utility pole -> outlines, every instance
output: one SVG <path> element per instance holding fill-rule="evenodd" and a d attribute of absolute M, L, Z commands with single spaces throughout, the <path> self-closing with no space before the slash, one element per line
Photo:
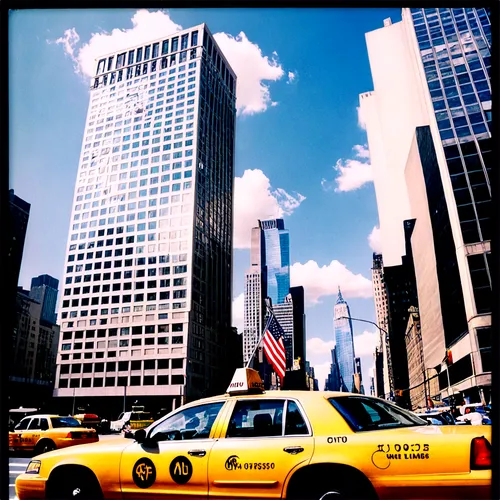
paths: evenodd
<path fill-rule="evenodd" d="M 358 321 L 371 324 L 378 328 L 382 332 L 385 334 L 385 340 L 387 356 L 387 360 L 389 377 L 389 383 L 390 391 L 391 395 L 394 395 L 394 379 L 393 375 L 391 355 L 390 344 L 389 332 L 381 327 L 376 323 L 368 320 L 351 317 L 342 316 L 338 319 L 349 319 L 354 321 Z"/>

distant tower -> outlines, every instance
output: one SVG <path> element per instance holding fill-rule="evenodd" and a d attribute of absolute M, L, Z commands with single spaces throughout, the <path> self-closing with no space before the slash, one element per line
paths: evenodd
<path fill-rule="evenodd" d="M 46 274 L 32 278 L 31 284 L 30 297 L 40 303 L 42 306 L 40 319 L 50 324 L 56 324 L 56 319 L 57 317 L 55 312 L 57 303 L 58 287 L 59 281 L 51 276 Z"/>
<path fill-rule="evenodd" d="M 342 381 L 342 390 L 348 392 L 353 392 L 355 367 L 354 362 L 355 355 L 354 348 L 352 322 L 350 318 L 350 312 L 349 307 L 343 297 L 339 286 L 338 298 L 334 307 L 334 328 L 336 344 L 336 351 L 339 367 L 340 374 Z"/>

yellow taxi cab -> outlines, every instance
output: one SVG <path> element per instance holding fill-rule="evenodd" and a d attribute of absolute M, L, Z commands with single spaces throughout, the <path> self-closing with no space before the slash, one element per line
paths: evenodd
<path fill-rule="evenodd" d="M 77 420 L 71 417 L 66 417 L 57 415 L 39 414 L 23 418 L 14 428 L 14 430 L 9 432 L 9 451 L 33 451 L 37 454 L 43 453 L 57 449 L 75 445 L 93 443 L 99 440 L 97 433 L 92 429 L 83 428 Z"/>
<path fill-rule="evenodd" d="M 248 369 L 238 369 L 235 374 L 226 394 L 186 404 L 152 424 L 148 429 L 138 429 L 132 439 L 120 437 L 72 450 L 57 450 L 34 458 L 16 481 L 16 492 L 19 500 L 39 498 L 56 499 L 109 499 L 140 500 L 161 498 L 224 499 L 274 498 L 327 500 L 356 499 L 371 500 L 380 499 L 469 498 L 488 498 L 491 484 L 491 427 L 429 425 L 414 414 L 384 400 L 360 394 L 304 391 L 264 391 L 258 372 Z"/>

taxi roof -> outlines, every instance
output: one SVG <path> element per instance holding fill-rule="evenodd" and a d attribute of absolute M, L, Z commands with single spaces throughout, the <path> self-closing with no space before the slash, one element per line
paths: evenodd
<path fill-rule="evenodd" d="M 55 418 L 53 417 L 60 418 L 75 418 L 72 416 L 66 416 L 55 414 L 32 414 L 34 415 L 29 415 L 26 417 L 24 418 Z"/>
<path fill-rule="evenodd" d="M 300 400 L 309 399 L 315 399 L 322 398 L 327 399 L 331 397 L 359 396 L 373 398 L 373 396 L 360 394 L 334 391 L 318 391 L 296 390 L 268 390 L 259 393 L 239 394 L 223 394 L 201 399 L 187 403 L 186 406 L 189 406 L 202 403 L 218 402 L 222 400 L 240 398 L 248 399 L 269 398 L 292 398 Z"/>

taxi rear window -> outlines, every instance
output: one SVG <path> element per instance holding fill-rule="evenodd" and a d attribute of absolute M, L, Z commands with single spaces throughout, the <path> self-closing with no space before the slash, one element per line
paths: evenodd
<path fill-rule="evenodd" d="M 428 425 L 426 421 L 409 412 L 390 403 L 375 399 L 357 396 L 343 396 L 341 397 L 333 397 L 328 399 L 334 408 L 342 415 L 349 425 L 355 431 L 362 431 L 379 430 L 392 428 Z"/>
<path fill-rule="evenodd" d="M 71 417 L 52 417 L 51 420 L 53 428 L 75 427 L 80 427 L 81 425 L 79 421 Z"/>

